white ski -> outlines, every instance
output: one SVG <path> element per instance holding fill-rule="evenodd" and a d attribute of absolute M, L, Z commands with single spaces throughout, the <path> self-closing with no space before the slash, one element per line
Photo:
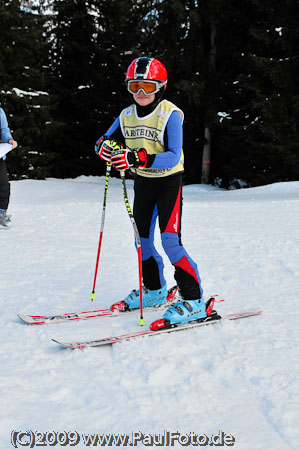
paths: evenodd
<path fill-rule="evenodd" d="M 109 309 L 103 309 L 101 310 L 94 310 L 61 314 L 45 315 L 31 315 L 19 313 L 18 316 L 21 320 L 31 325 L 40 325 L 56 323 L 68 321 L 81 320 L 93 318 L 98 317 L 115 317 L 120 315 L 133 314 L 141 311 L 138 309 L 126 311 L 112 311 Z M 178 291 L 177 286 L 174 286 L 168 290 L 167 303 L 163 305 L 159 305 L 145 308 L 145 311 L 154 311 L 158 309 L 163 311 L 169 307 L 173 303 L 177 301 L 178 295 Z"/>
<path fill-rule="evenodd" d="M 185 330 L 189 329 L 217 323 L 221 322 L 224 320 L 234 320 L 254 316 L 262 313 L 261 309 L 257 311 L 248 311 L 230 314 L 221 317 L 216 314 L 217 318 L 213 318 L 213 315 L 205 321 L 199 322 L 190 322 L 184 325 L 178 325 L 171 328 L 164 328 L 156 331 L 148 330 L 150 329 L 145 330 L 122 335 L 109 337 L 86 341 L 61 342 L 54 339 L 51 339 L 55 342 L 63 346 L 64 347 L 74 349 L 78 348 L 95 347 L 102 346 L 137 338 L 145 336 L 155 336 L 159 335 L 163 333 L 168 333 Z"/>

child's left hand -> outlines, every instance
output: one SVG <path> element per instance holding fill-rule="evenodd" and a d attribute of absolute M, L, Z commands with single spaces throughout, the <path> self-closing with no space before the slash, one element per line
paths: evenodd
<path fill-rule="evenodd" d="M 136 167 L 142 168 L 146 167 L 147 159 L 147 154 L 145 149 L 133 149 L 123 148 L 125 149 L 113 150 L 111 157 L 111 163 L 116 169 L 120 171 L 124 171 L 132 167 Z"/>

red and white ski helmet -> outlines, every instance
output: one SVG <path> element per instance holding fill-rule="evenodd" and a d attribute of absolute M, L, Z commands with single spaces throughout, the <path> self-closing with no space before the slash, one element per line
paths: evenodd
<path fill-rule="evenodd" d="M 167 76 L 167 72 L 165 67 L 159 60 L 155 58 L 145 57 L 140 57 L 133 60 L 129 66 L 126 73 L 126 79 L 125 77 L 126 82 L 130 80 L 150 80 L 159 81 L 165 83 L 164 88 L 166 88 Z"/>

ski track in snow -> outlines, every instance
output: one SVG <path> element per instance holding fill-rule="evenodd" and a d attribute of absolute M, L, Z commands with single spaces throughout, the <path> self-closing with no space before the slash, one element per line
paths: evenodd
<path fill-rule="evenodd" d="M 299 408 L 298 309 L 299 263 L 298 252 L 299 182 L 281 183 L 250 189 L 227 191 L 208 186 L 194 185 L 184 187 L 182 240 L 187 250 L 198 265 L 206 299 L 213 294 L 220 294 L 226 301 L 217 305 L 220 314 L 252 309 L 263 309 L 262 316 L 149 338 L 142 338 L 112 346 L 73 351 L 62 349 L 50 340 L 92 339 L 138 330 L 138 315 L 30 327 L 18 320 L 17 313 L 39 314 L 62 313 L 104 308 L 126 296 L 131 289 L 138 287 L 138 268 L 133 231 L 124 206 L 120 179 L 112 178 L 109 186 L 105 226 L 96 292 L 97 298 L 92 304 L 89 299 L 93 281 L 101 218 L 104 177 L 80 177 L 74 180 L 27 180 L 12 182 L 11 212 L 14 225 L 8 230 L 0 229 L 1 257 L 0 298 L 1 302 L 0 449 L 12 448 L 10 436 L 11 430 L 75 430 L 81 433 L 129 433 L 139 430 L 146 434 L 166 431 L 212 435 L 222 430 L 236 438 L 233 448 L 239 450 L 297 450 L 299 438 L 298 419 Z M 174 284 L 172 267 L 163 252 L 157 230 L 157 249 L 164 255 L 165 273 L 169 287 Z M 147 326 L 159 316 L 159 312 L 144 313 Z M 133 201 L 132 180 L 127 180 L 131 205 Z M 87 448 L 82 441 L 75 448 Z M 183 448 L 178 442 L 173 448 Z M 137 448 L 146 448 L 140 443 Z"/>

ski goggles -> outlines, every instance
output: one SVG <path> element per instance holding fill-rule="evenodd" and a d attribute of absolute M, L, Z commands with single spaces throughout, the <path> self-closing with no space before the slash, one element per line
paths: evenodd
<path fill-rule="evenodd" d="M 136 94 L 140 92 L 138 91 L 143 91 L 144 95 L 149 95 L 157 93 L 167 82 L 167 80 L 163 82 L 156 81 L 150 80 L 129 80 L 127 83 L 127 87 L 128 91 L 132 94 Z"/>

